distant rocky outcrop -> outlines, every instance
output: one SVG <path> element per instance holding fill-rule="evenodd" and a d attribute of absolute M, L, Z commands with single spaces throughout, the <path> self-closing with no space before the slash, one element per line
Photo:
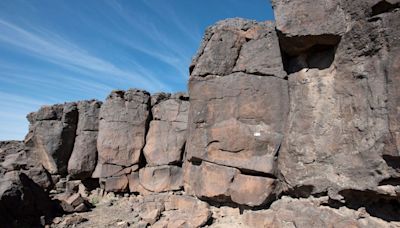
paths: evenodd
<path fill-rule="evenodd" d="M 74 226 L 93 227 L 105 225 L 103 220 L 99 221 L 68 214 L 73 212 L 108 213 L 113 208 L 122 213 L 111 216 L 126 218 L 132 213 L 136 215 L 135 219 L 106 223 L 110 226 L 161 227 L 350 227 L 400 227 L 400 84 L 400 2 L 396 0 L 317 1 L 301 0 L 284 1 L 272 0 L 276 22 L 258 22 L 235 18 L 221 21 L 207 29 L 200 47 L 189 68 L 190 73 L 188 94 L 151 93 L 135 89 L 112 91 L 104 103 L 94 100 L 45 106 L 27 116 L 31 126 L 24 142 L 0 142 L 0 220 L 10 227 L 53 223 L 53 227 Z M 107 197 L 114 195 L 126 196 L 114 205 Z M 60 213 L 67 214 L 52 221 Z"/>

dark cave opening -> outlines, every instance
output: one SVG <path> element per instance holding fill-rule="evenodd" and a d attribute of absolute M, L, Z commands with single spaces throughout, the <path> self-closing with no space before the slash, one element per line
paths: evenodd
<path fill-rule="evenodd" d="M 296 36 L 291 36 L 289 37 L 282 33 L 278 31 L 281 53 L 284 69 L 288 75 L 294 73 L 301 71 L 303 69 L 317 69 L 321 70 L 329 68 L 332 64 L 334 60 L 337 47 L 341 39 L 339 35 L 326 34 L 322 35 Z"/>
<path fill-rule="evenodd" d="M 284 70 L 289 74 L 295 73 L 300 71 L 303 69 L 317 69 L 321 70 L 329 68 L 332 64 L 334 60 L 336 47 L 329 45 L 316 45 L 298 55 L 290 55 L 286 53 L 282 53 L 282 57 L 284 66 Z"/>

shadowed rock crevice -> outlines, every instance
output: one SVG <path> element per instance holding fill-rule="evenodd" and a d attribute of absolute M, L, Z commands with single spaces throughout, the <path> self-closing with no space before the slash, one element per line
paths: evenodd
<path fill-rule="evenodd" d="M 397 170 L 397 172 L 400 172 L 400 156 L 393 156 L 387 155 L 383 155 L 383 158 L 387 164 L 387 165 L 391 167 L 395 170 Z"/>
<path fill-rule="evenodd" d="M 400 8 L 400 3 L 391 3 L 391 1 L 381 0 L 373 6 L 372 5 L 372 9 L 371 16 L 375 16 L 380 14 L 390 12 L 396 9 Z"/>
<path fill-rule="evenodd" d="M 285 70 L 287 74 L 295 73 L 304 69 L 314 69 L 323 70 L 329 68 L 332 64 L 335 58 L 336 49 L 341 39 L 341 37 L 337 35 L 329 35 L 307 36 L 299 36 L 287 37 L 282 33 L 278 31 L 278 35 L 280 42 L 280 47 L 283 65 Z"/>
<path fill-rule="evenodd" d="M 400 221 L 400 199 L 396 196 L 391 196 L 379 194 L 375 192 L 371 191 L 348 190 L 344 190 L 338 193 L 344 197 L 344 201 L 343 205 L 349 208 L 356 210 L 360 208 L 364 208 L 370 215 L 375 217 L 380 218 L 386 221 Z"/>
<path fill-rule="evenodd" d="M 390 178 L 383 180 L 379 183 L 379 186 L 387 185 L 400 186 L 400 177 L 396 177 L 398 178 Z"/>

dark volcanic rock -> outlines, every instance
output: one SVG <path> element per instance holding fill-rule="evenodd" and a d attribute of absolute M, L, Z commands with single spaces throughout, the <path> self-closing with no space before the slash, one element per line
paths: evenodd
<path fill-rule="evenodd" d="M 279 50 L 278 38 L 272 22 L 259 23 L 240 19 L 232 19 L 223 21 L 208 29 L 198 54 L 194 59 L 191 67 L 192 71 L 189 83 L 190 102 L 189 119 L 189 134 L 186 149 L 186 156 L 189 162 L 207 161 L 215 164 L 202 165 L 199 171 L 195 166 L 187 165 L 188 169 L 195 176 L 187 178 L 194 180 L 186 182 L 186 188 L 192 189 L 194 194 L 200 197 L 211 198 L 221 201 L 228 200 L 230 196 L 235 203 L 253 206 L 264 204 L 274 187 L 273 177 L 276 173 L 276 157 L 282 141 L 288 110 L 288 99 L 286 75 Z M 248 195 L 240 182 L 246 183 L 254 187 L 253 195 Z M 261 173 L 272 177 L 271 181 L 266 178 L 251 177 L 252 173 Z M 238 177 L 232 185 L 231 183 L 240 172 L 249 173 L 249 177 Z"/>
<path fill-rule="evenodd" d="M 223 76 L 228 75 L 234 72 L 242 72 L 260 75 L 274 76 L 284 78 L 286 75 L 283 69 L 282 62 L 279 50 L 279 45 L 273 22 L 258 22 L 236 18 L 222 21 L 208 28 L 204 37 L 200 48 L 191 65 L 191 76 L 197 76 L 218 75 Z"/>
<path fill-rule="evenodd" d="M 241 205 L 254 206 L 259 206 L 270 202 L 274 194 L 276 180 L 272 178 L 247 175 L 241 174 L 239 170 L 229 167 L 221 166 L 206 162 L 201 162 L 203 163 L 199 166 L 188 164 L 185 171 L 185 191 L 190 194 L 196 195 L 200 198 L 221 202 L 233 202 Z"/>
<path fill-rule="evenodd" d="M 79 119 L 77 127 L 75 142 L 73 151 L 69 160 L 68 167 L 68 172 L 72 178 L 77 178 L 82 179 L 91 177 L 96 165 L 97 159 L 97 138 L 99 126 L 99 114 L 100 108 L 102 103 L 98 101 L 92 100 L 94 101 L 82 101 L 77 104 L 79 115 Z"/>
<path fill-rule="evenodd" d="M 146 91 L 132 90 L 125 91 L 113 91 L 108 97 L 106 101 L 102 106 L 100 110 L 100 122 L 98 140 L 99 163 L 104 164 L 110 164 L 128 167 L 138 163 L 141 151 L 143 149 L 145 142 L 146 127 L 149 120 L 150 96 Z"/>
<path fill-rule="evenodd" d="M 4 175 L 1 175 L 0 182 L 0 220 L 3 227 L 37 227 L 43 225 L 40 217 L 44 216 L 45 220 L 44 222 L 49 222 L 53 216 L 57 213 L 58 209 L 41 187 L 24 174 L 18 171 L 11 171 Z"/>
<path fill-rule="evenodd" d="M 125 91 L 113 91 L 108 97 L 105 103 L 101 106 L 100 113 L 100 123 L 97 143 L 98 155 L 98 164 L 92 176 L 101 178 L 110 177 L 110 180 L 105 180 L 106 185 L 106 189 L 118 191 L 126 191 L 128 187 L 127 177 L 125 175 L 137 170 L 142 150 L 145 144 L 145 138 L 150 115 L 150 96 L 148 92 L 132 89 Z"/>
<path fill-rule="evenodd" d="M 224 20 L 208 28 L 199 49 L 190 66 L 189 95 L 161 93 L 152 95 L 142 90 L 112 91 L 104 104 L 95 100 L 42 107 L 38 112 L 29 114 L 30 130 L 24 145 L 20 142 L 0 142 L 0 220 L 8 224 L 25 225 L 40 224 L 39 217 L 51 218 L 52 205 L 46 192 L 59 199 L 64 212 L 80 212 L 89 209 L 85 198 L 98 183 L 103 188 L 92 192 L 97 197 L 111 198 L 108 204 L 98 205 L 122 207 L 118 211 L 133 217 L 128 221 L 115 219 L 105 226 L 172 227 L 247 227 L 399 227 L 400 216 L 400 0 L 335 0 L 319 2 L 308 0 L 272 0 L 277 22 L 258 22 L 241 19 Z M 109 192 L 132 194 L 127 198 Z M 128 204 L 113 205 L 114 200 Z M 215 206 L 210 208 L 203 200 Z"/>
<path fill-rule="evenodd" d="M 288 36 L 294 37 L 295 36 L 321 35 L 330 34 L 343 34 L 346 30 L 346 15 L 345 11 L 341 6 L 340 1 L 335 0 L 331 1 L 327 1 L 322 4 L 316 4 L 316 2 L 311 0 L 294 0 L 290 1 L 276 0 L 271 0 L 274 10 L 277 30 Z"/>
<path fill-rule="evenodd" d="M 289 68 L 289 82 L 290 108 L 285 138 L 278 160 L 282 181 L 289 192 L 307 188 L 307 194 L 329 194 L 332 198 L 341 199 L 337 194 L 341 190 L 349 189 L 366 190 L 376 190 L 380 182 L 388 178 L 400 175 L 391 169 L 399 155 L 397 142 L 399 113 L 398 109 L 400 93 L 394 87 L 398 81 L 398 72 L 394 72 L 398 64 L 393 64 L 393 60 L 398 58 L 399 41 L 395 38 L 398 32 L 392 29 L 398 25 L 394 18 L 399 18 L 399 12 L 395 11 L 374 15 L 372 7 L 380 1 L 342 1 L 339 0 L 320 5 L 310 1 L 274 1 L 277 23 L 284 60 L 290 65 L 297 61 L 303 63 L 294 70 Z M 328 62 L 323 58 L 331 54 Z M 308 15 L 304 21 L 300 15 Z M 299 44 L 303 44 L 301 49 L 297 48 Z M 317 18 L 323 18 L 322 22 Z M 325 36 L 330 34 L 335 36 Z"/>
<path fill-rule="evenodd" d="M 181 167 L 164 165 L 165 166 L 146 167 L 139 170 L 139 176 L 140 184 L 147 190 L 153 192 L 162 192 L 176 190 L 180 190 L 183 185 L 183 176 Z"/>
<path fill-rule="evenodd" d="M 30 155 L 34 156 L 34 159 L 40 161 L 43 166 L 51 173 L 65 175 L 67 174 L 67 165 L 73 149 L 78 119 L 78 111 L 76 103 L 66 103 L 62 105 L 44 106 L 36 113 L 30 113 L 27 117 L 30 123 L 29 132 L 25 139 L 25 144 L 30 151 Z"/>
<path fill-rule="evenodd" d="M 189 107 L 189 103 L 187 95 L 181 94 L 175 94 L 171 98 L 160 101 L 152 107 L 152 111 L 153 119 L 150 123 L 150 127 L 146 137 L 146 145 L 143 150 L 146 160 L 149 165 L 164 165 L 180 163 L 181 161 L 187 134 L 186 130 L 187 128 L 187 122 Z"/>

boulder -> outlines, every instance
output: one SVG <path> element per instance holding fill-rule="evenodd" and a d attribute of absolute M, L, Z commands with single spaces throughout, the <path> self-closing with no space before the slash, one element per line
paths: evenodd
<path fill-rule="evenodd" d="M 42 188 L 47 191 L 51 189 L 54 185 L 51 176 L 47 171 L 40 163 L 40 161 L 35 160 L 33 156 L 29 154 L 25 147 L 24 142 L 20 141 L 2 141 L 0 144 L 0 175 L 9 172 L 14 171 L 18 171 L 24 174 Z"/>
<path fill-rule="evenodd" d="M 25 139 L 25 144 L 28 150 L 30 150 L 30 156 L 34 156 L 32 159 L 38 160 L 51 174 L 57 174 L 66 175 L 67 171 L 68 161 L 71 155 L 73 149 L 78 119 L 78 111 L 76 103 L 66 103 L 50 106 L 44 106 L 35 113 L 30 113 L 27 117 L 30 123 L 29 132 Z"/>
<path fill-rule="evenodd" d="M 287 36 L 300 36 L 315 35 L 338 34 L 343 34 L 346 30 L 347 27 L 346 20 L 347 15 L 345 11 L 341 6 L 341 1 L 339 0 L 328 1 L 323 4 L 315 4 L 315 1 L 309 0 L 296 0 L 292 1 L 272 0 L 272 5 L 274 10 L 277 30 Z"/>
<path fill-rule="evenodd" d="M 222 166 L 206 162 L 202 162 L 200 166 L 188 164 L 185 171 L 185 190 L 188 194 L 192 194 L 202 199 L 210 200 L 225 203 L 233 202 L 240 205 L 255 206 L 260 206 L 270 202 L 275 195 L 275 188 L 276 180 L 272 178 L 241 174 L 239 170 L 234 168 Z"/>
<path fill-rule="evenodd" d="M 68 172 L 71 178 L 80 179 L 90 178 L 96 166 L 97 158 L 97 138 L 99 126 L 99 113 L 101 105 L 101 102 L 93 100 L 91 101 L 82 101 L 77 104 L 79 115 L 75 141 L 73 150 L 70 158 L 68 164 Z"/>
<path fill-rule="evenodd" d="M 159 165 L 163 165 L 176 164 L 182 162 L 182 157 L 184 146 L 186 142 L 186 134 L 189 105 L 188 97 L 183 94 L 181 98 L 175 95 L 169 99 L 160 101 L 152 107 L 152 111 L 153 119 L 150 123 L 150 127 L 146 137 L 146 145 L 143 150 L 147 163 L 152 166 Z"/>
<path fill-rule="evenodd" d="M 211 217 L 211 212 L 208 204 L 190 196 L 165 194 L 159 194 L 155 195 L 151 195 L 145 196 L 132 204 L 132 210 L 139 215 L 140 220 L 138 224 L 144 223 L 152 226 L 153 227 L 203 227 L 208 222 Z"/>
<path fill-rule="evenodd" d="M 183 179 L 182 168 L 175 166 L 163 165 L 165 166 L 145 167 L 139 170 L 139 177 L 140 185 L 144 187 L 147 190 L 153 192 L 163 192 L 167 191 L 180 190 L 183 185 Z"/>
<path fill-rule="evenodd" d="M 259 206 L 271 201 L 273 196 L 273 192 L 275 188 L 276 180 L 271 178 L 239 174 L 234 177 L 234 178 L 229 190 L 231 197 L 232 201 L 236 203 L 251 206 Z"/>
<path fill-rule="evenodd" d="M 5 142 L 0 142 L 0 161 L 1 167 L 7 171 L 19 170 L 20 169 L 27 168 L 28 164 L 26 152 L 24 150 L 24 146 L 23 142 L 15 141 L 3 141 Z"/>
<path fill-rule="evenodd" d="M 151 193 L 153 193 L 152 192 L 146 189 L 141 185 L 139 176 L 139 172 L 132 172 L 129 176 L 128 174 L 129 190 L 132 193 L 138 193 L 141 195 L 147 195 Z"/>
<path fill-rule="evenodd" d="M 138 164 L 141 153 L 145 143 L 145 138 L 150 115 L 150 93 L 139 90 L 131 89 L 126 91 L 113 91 L 107 98 L 105 103 L 101 106 L 100 113 L 100 119 L 97 143 L 98 155 L 98 169 L 103 169 L 106 165 L 119 166 L 124 168 L 128 168 Z"/>
<path fill-rule="evenodd" d="M 154 224 L 157 228 L 159 224 L 163 224 L 166 220 L 168 223 L 168 227 L 201 227 L 205 225 L 209 220 L 211 216 L 211 212 L 208 204 L 204 202 L 200 201 L 193 197 L 185 196 L 172 195 L 167 199 L 165 201 L 165 210 L 166 212 L 164 217 Z"/>
<path fill-rule="evenodd" d="M 80 193 L 70 193 L 66 192 L 68 193 L 64 193 L 58 194 L 53 196 L 53 198 L 59 202 L 59 204 L 65 213 L 82 212 L 88 211 L 89 207 L 88 206 L 89 204 L 86 198 L 82 197 Z"/>
<path fill-rule="evenodd" d="M 105 181 L 105 188 L 104 186 L 105 191 L 110 192 L 127 192 L 129 187 L 128 184 L 128 177 L 125 175 L 119 175 L 121 176 L 116 176 L 105 178 L 104 183 Z"/>
<path fill-rule="evenodd" d="M 191 76 L 195 76 L 204 77 L 210 75 L 214 75 L 225 76 L 235 72 L 241 72 L 258 75 L 271 76 L 282 78 L 286 76 L 283 67 L 281 57 L 279 50 L 279 45 L 274 23 L 269 21 L 263 22 L 258 22 L 236 18 L 221 21 L 210 27 L 206 31 L 201 45 L 191 64 L 190 68 Z"/>
<path fill-rule="evenodd" d="M 47 223 L 59 212 L 56 205 L 51 200 L 41 187 L 34 182 L 26 175 L 18 171 L 12 171 L 2 175 L 0 173 L 0 220 L 2 223 L 2 227 L 35 227 L 44 225 L 43 222 Z"/>

